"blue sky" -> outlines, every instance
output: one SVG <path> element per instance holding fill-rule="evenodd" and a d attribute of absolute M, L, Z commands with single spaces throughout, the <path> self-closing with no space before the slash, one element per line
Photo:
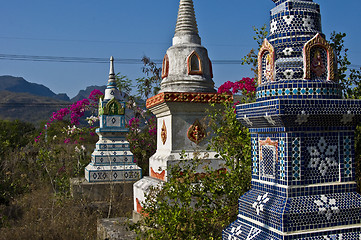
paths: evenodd
<path fill-rule="evenodd" d="M 120 0 L 34 0 L 30 1 L 20 0 L 2 1 L 0 19 L 0 54 L 16 55 L 94 58 L 109 58 L 112 54 L 115 58 L 115 71 L 127 76 L 131 79 L 142 77 L 141 64 L 125 64 L 117 63 L 117 59 L 141 59 L 144 54 L 153 59 L 162 59 L 166 51 L 170 47 L 175 27 L 179 2 L 178 0 L 132 0 L 128 1 Z M 255 42 L 252 38 L 253 34 L 252 26 L 260 27 L 264 24 L 269 25 L 269 10 L 275 6 L 271 0 L 194 0 L 196 15 L 202 44 L 207 48 L 211 60 L 239 60 L 253 48 L 257 47 Z M 0 59 L 0 75 L 10 75 L 23 77 L 28 81 L 46 85 L 53 91 L 57 93 L 66 93 L 71 97 L 75 96 L 79 91 L 90 85 L 103 85 L 107 83 L 109 67 L 109 63 L 74 63 L 27 61 Z M 361 14 L 361 2 L 357 0 L 314 0 L 321 8 L 323 31 L 328 38 L 332 31 L 347 33 L 346 46 L 350 49 L 349 56 L 352 64 L 361 66 Z M 226 81 L 235 81 L 243 77 L 252 76 L 248 66 L 241 66 L 237 64 L 213 64 L 215 86 L 219 86 Z"/>

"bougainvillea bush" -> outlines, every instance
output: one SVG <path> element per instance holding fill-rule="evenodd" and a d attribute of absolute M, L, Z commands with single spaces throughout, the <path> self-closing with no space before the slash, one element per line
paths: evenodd
<path fill-rule="evenodd" d="M 130 144 L 130 148 L 134 156 L 137 165 L 141 167 L 143 172 L 143 176 L 148 175 L 149 163 L 149 158 L 155 153 L 156 149 L 156 143 L 157 129 L 156 120 L 155 116 L 145 111 L 142 117 L 134 117 L 130 119 L 128 125 L 130 130 L 127 136 L 127 138 Z"/>

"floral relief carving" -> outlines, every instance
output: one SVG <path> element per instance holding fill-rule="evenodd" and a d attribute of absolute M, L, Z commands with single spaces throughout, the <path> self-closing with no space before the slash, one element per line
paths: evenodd
<path fill-rule="evenodd" d="M 167 130 L 166 125 L 164 120 L 163 119 L 163 124 L 161 130 L 161 139 L 164 146 L 167 140 Z"/>
<path fill-rule="evenodd" d="M 192 126 L 188 129 L 187 135 L 190 140 L 195 143 L 198 144 L 205 139 L 206 135 L 206 132 L 204 128 L 200 122 L 198 121 L 200 120 L 196 120 Z"/>

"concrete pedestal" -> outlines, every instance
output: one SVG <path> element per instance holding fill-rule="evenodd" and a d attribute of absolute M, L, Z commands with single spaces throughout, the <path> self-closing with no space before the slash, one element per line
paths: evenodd
<path fill-rule="evenodd" d="M 113 218 L 109 219 L 102 219 L 98 220 L 97 231 L 97 240 L 135 240 L 137 235 L 133 232 L 128 230 L 126 226 L 126 222 L 130 219 L 126 218 Z"/>
<path fill-rule="evenodd" d="M 103 205 L 105 209 L 109 206 L 110 200 L 112 200 L 112 204 L 117 205 L 121 204 L 121 207 L 119 213 L 117 211 L 117 216 L 131 216 L 132 212 L 133 200 L 133 186 L 134 182 L 107 182 L 91 183 L 87 182 L 84 178 L 74 178 L 70 180 L 71 192 L 72 196 L 77 199 L 83 199 L 91 202 L 98 205 L 100 209 Z"/>
<path fill-rule="evenodd" d="M 216 170 L 224 168 L 225 164 L 224 160 L 217 158 L 215 152 L 207 150 L 209 142 L 212 136 L 212 132 L 208 125 L 207 118 L 208 113 L 207 109 L 217 108 L 221 107 L 220 103 L 223 101 L 229 101 L 233 100 L 232 96 L 210 93 L 169 93 L 163 92 L 147 100 L 147 107 L 157 118 L 157 151 L 149 160 L 149 177 L 145 177 L 134 184 L 134 211 L 140 213 L 145 197 L 149 192 L 149 188 L 162 186 L 163 183 L 168 181 L 169 175 L 168 171 L 177 164 L 183 165 L 189 163 L 188 161 L 196 157 L 201 160 L 201 165 L 195 170 L 200 173 L 205 171 L 203 166 L 207 165 L 212 169 Z M 216 107 L 212 107 L 209 103 L 215 103 Z"/>

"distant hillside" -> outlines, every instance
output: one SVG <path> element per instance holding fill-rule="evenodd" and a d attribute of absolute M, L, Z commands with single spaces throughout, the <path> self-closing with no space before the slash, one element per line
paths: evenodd
<path fill-rule="evenodd" d="M 70 100 L 66 94 L 56 94 L 43 85 L 28 82 L 23 77 L 0 76 L 0 91 L 1 97 L 0 104 L 0 119 L 5 120 L 16 120 L 16 119 L 28 122 L 38 123 L 41 121 L 47 121 L 53 113 L 72 104 L 72 103 L 89 97 L 90 93 L 95 89 L 99 90 L 103 93 L 105 92 L 106 86 L 89 86 L 84 90 L 80 90 L 76 96 Z M 141 108 L 145 108 L 145 101 L 141 99 L 137 99 L 136 102 Z M 127 120 L 133 117 L 133 112 L 129 111 L 126 116 Z"/>
<path fill-rule="evenodd" d="M 88 87 L 84 90 L 80 90 L 78 94 L 73 98 L 72 97 L 71 102 L 75 102 L 83 99 L 88 98 L 91 92 L 96 89 L 101 91 L 103 94 L 105 91 L 106 87 L 105 85 L 103 86 L 90 86 Z"/>
<path fill-rule="evenodd" d="M 7 120 L 16 120 L 16 119 L 28 122 L 37 123 L 48 120 L 52 113 L 57 111 L 58 109 L 66 107 L 71 103 L 67 101 L 58 100 L 48 97 L 43 97 L 37 96 L 27 93 L 16 93 L 8 91 L 0 91 L 1 98 L 0 103 L 0 119 Z"/>
<path fill-rule="evenodd" d="M 20 77 L 6 76 L 0 76 L 0 91 L 6 91 L 20 93 L 28 93 L 33 95 L 46 97 L 50 97 L 54 99 L 66 101 L 70 101 L 69 97 L 65 94 L 64 93 L 60 94 L 56 94 L 49 89 L 49 88 L 44 86 L 44 85 L 33 83 L 27 82 L 24 78 Z"/>

